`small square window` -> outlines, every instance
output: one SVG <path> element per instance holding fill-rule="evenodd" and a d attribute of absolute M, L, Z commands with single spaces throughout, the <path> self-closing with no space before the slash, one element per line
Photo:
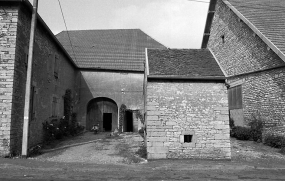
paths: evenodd
<path fill-rule="evenodd" d="M 191 143 L 192 141 L 192 139 L 193 135 L 184 135 L 184 143 Z"/>

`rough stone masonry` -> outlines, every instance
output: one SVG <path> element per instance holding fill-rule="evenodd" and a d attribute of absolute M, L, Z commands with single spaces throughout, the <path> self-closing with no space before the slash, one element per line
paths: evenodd
<path fill-rule="evenodd" d="M 10 143 L 10 131 L 11 125 L 10 118 L 11 120 L 12 97 L 13 82 L 14 72 L 14 64 L 15 52 L 16 40 L 17 22 L 18 10 L 11 7 L 4 10 L 0 10 L 1 15 L 0 18 L 1 23 L 0 26 L 0 73 L 0 120 L 1 118 L 0 125 L 0 155 L 9 153 Z"/>
<path fill-rule="evenodd" d="M 228 107 L 227 90 L 224 83 L 206 82 L 200 82 L 178 81 L 174 82 L 161 81 L 157 82 L 153 81 L 148 83 L 147 88 L 147 143 L 148 159 L 181 158 L 223 159 L 231 159 L 229 128 L 229 118 Z"/>

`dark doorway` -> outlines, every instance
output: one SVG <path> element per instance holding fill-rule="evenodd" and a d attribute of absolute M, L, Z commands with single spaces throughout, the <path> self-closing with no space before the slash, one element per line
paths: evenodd
<path fill-rule="evenodd" d="M 128 109 L 125 113 L 125 130 L 123 131 L 128 132 L 133 132 L 133 112 L 129 110 Z"/>
<path fill-rule="evenodd" d="M 103 127 L 105 131 L 112 131 L 112 113 L 103 113 Z"/>
<path fill-rule="evenodd" d="M 90 100 L 87 106 L 86 128 L 86 129 L 90 131 L 94 124 L 95 125 L 99 125 L 99 131 L 102 131 L 112 129 L 111 131 L 118 127 L 118 108 L 116 102 L 111 99 L 103 97 L 101 97 Z M 112 115 L 105 115 L 105 113 L 108 113 Z M 110 122 L 111 126 L 109 124 Z"/>

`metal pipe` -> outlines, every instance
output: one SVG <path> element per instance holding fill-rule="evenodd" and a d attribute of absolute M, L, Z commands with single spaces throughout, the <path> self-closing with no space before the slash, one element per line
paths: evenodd
<path fill-rule="evenodd" d="M 30 38 L 29 45 L 28 63 L 27 70 L 27 74 L 26 87 L 25 96 L 24 115 L 23 131 L 22 146 L 22 157 L 26 158 L 28 155 L 28 147 L 29 131 L 30 111 L 30 98 L 31 92 L 32 74 L 33 56 L 34 40 L 35 32 L 37 17 L 38 0 L 34 0 L 33 3 L 33 8 L 31 24 Z"/>

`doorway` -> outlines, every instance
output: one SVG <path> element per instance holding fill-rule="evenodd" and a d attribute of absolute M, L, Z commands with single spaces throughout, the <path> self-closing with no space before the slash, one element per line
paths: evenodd
<path fill-rule="evenodd" d="M 103 113 L 103 129 L 107 132 L 112 131 L 112 113 Z"/>
<path fill-rule="evenodd" d="M 124 132 L 133 132 L 133 112 L 130 110 L 126 110 L 125 115 L 125 127 Z"/>
<path fill-rule="evenodd" d="M 99 127 L 99 131 L 112 131 L 116 128 L 118 127 L 118 108 L 116 102 L 108 98 L 102 97 L 99 98 L 97 98 L 90 100 L 87 106 L 87 110 L 86 127 L 87 130 L 91 130 L 92 126 L 94 125 L 98 125 Z"/>

